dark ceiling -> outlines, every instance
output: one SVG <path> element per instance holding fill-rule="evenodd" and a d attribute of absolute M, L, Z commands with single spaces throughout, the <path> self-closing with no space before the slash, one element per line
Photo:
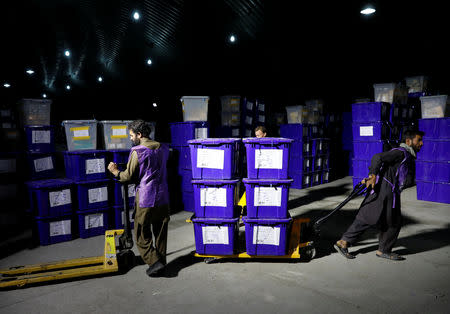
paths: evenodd
<path fill-rule="evenodd" d="M 147 0 L 141 1 L 119 0 L 15 0 L 2 4 L 0 25 L 2 32 L 1 66 L 0 79 L 13 85 L 9 89 L 1 88 L 1 98 L 38 97 L 44 92 L 62 103 L 78 103 L 85 108 L 84 112 L 103 110 L 118 110 L 117 106 L 121 104 L 147 105 L 156 99 L 182 95 L 218 95 L 230 93 L 268 97 L 278 105 L 297 104 L 308 98 L 325 98 L 328 103 L 350 104 L 353 98 L 371 98 L 373 83 L 392 82 L 414 75 L 428 75 L 433 79 L 436 92 L 447 93 L 449 84 L 449 59 L 446 45 L 449 26 L 443 9 L 426 1 L 421 1 L 420 5 L 412 1 L 370 1 L 378 11 L 372 16 L 367 17 L 358 13 L 367 2 L 359 1 L 171 0 Z M 141 13 L 141 19 L 136 22 L 131 18 L 135 9 Z M 234 44 L 227 41 L 230 33 L 238 37 Z M 64 56 L 64 49 L 71 49 L 70 59 Z M 31 77 L 24 72 L 31 67 L 35 72 Z M 73 86 L 68 93 L 63 87 L 69 83 Z M 95 81 L 100 74 L 105 80 L 101 83 Z M 153 60 L 151 67 L 146 65 L 147 57 Z"/>

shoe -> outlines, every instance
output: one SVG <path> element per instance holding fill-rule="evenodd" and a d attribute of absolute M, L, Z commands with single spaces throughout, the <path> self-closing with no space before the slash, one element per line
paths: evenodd
<path fill-rule="evenodd" d="M 146 273 L 148 276 L 153 277 L 158 276 L 159 273 L 164 269 L 165 265 L 159 261 L 157 261 L 157 262 L 149 266 L 149 267 L 146 271 Z"/>
<path fill-rule="evenodd" d="M 384 253 L 380 254 L 376 253 L 377 258 L 378 257 L 387 259 L 397 261 L 401 261 L 406 259 L 406 258 L 395 253 Z"/>
<path fill-rule="evenodd" d="M 334 247 L 336 251 L 348 259 L 353 259 L 357 256 L 355 256 L 349 253 L 347 248 L 340 247 L 338 244 L 334 244 Z"/>

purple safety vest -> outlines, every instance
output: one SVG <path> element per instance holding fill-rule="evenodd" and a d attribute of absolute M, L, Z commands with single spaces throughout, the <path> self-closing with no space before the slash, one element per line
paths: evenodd
<path fill-rule="evenodd" d="M 169 203 L 167 176 L 167 171 L 166 166 L 169 153 L 169 149 L 167 145 L 161 144 L 160 148 L 156 149 L 151 149 L 141 145 L 136 146 L 131 149 L 130 158 L 133 151 L 136 151 L 138 157 L 139 167 L 139 183 L 136 187 L 136 190 L 139 194 L 139 206 L 142 208 L 152 207 L 164 205 Z"/>

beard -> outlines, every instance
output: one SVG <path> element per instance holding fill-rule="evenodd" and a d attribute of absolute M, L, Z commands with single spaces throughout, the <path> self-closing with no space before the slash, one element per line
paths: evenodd
<path fill-rule="evenodd" d="M 134 139 L 136 140 L 131 140 L 133 148 L 135 146 L 141 145 L 140 144 L 140 139 Z"/>

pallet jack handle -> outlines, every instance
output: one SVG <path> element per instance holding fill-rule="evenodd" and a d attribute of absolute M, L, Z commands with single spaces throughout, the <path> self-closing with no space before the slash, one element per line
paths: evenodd
<path fill-rule="evenodd" d="M 131 250 L 133 246 L 133 240 L 131 231 L 130 214 L 130 210 L 128 189 L 128 183 L 121 183 L 121 193 L 123 197 L 124 213 L 124 232 L 119 238 L 120 249 L 123 250 Z M 120 162 L 119 166 L 125 166 L 126 168 L 126 164 Z"/>

